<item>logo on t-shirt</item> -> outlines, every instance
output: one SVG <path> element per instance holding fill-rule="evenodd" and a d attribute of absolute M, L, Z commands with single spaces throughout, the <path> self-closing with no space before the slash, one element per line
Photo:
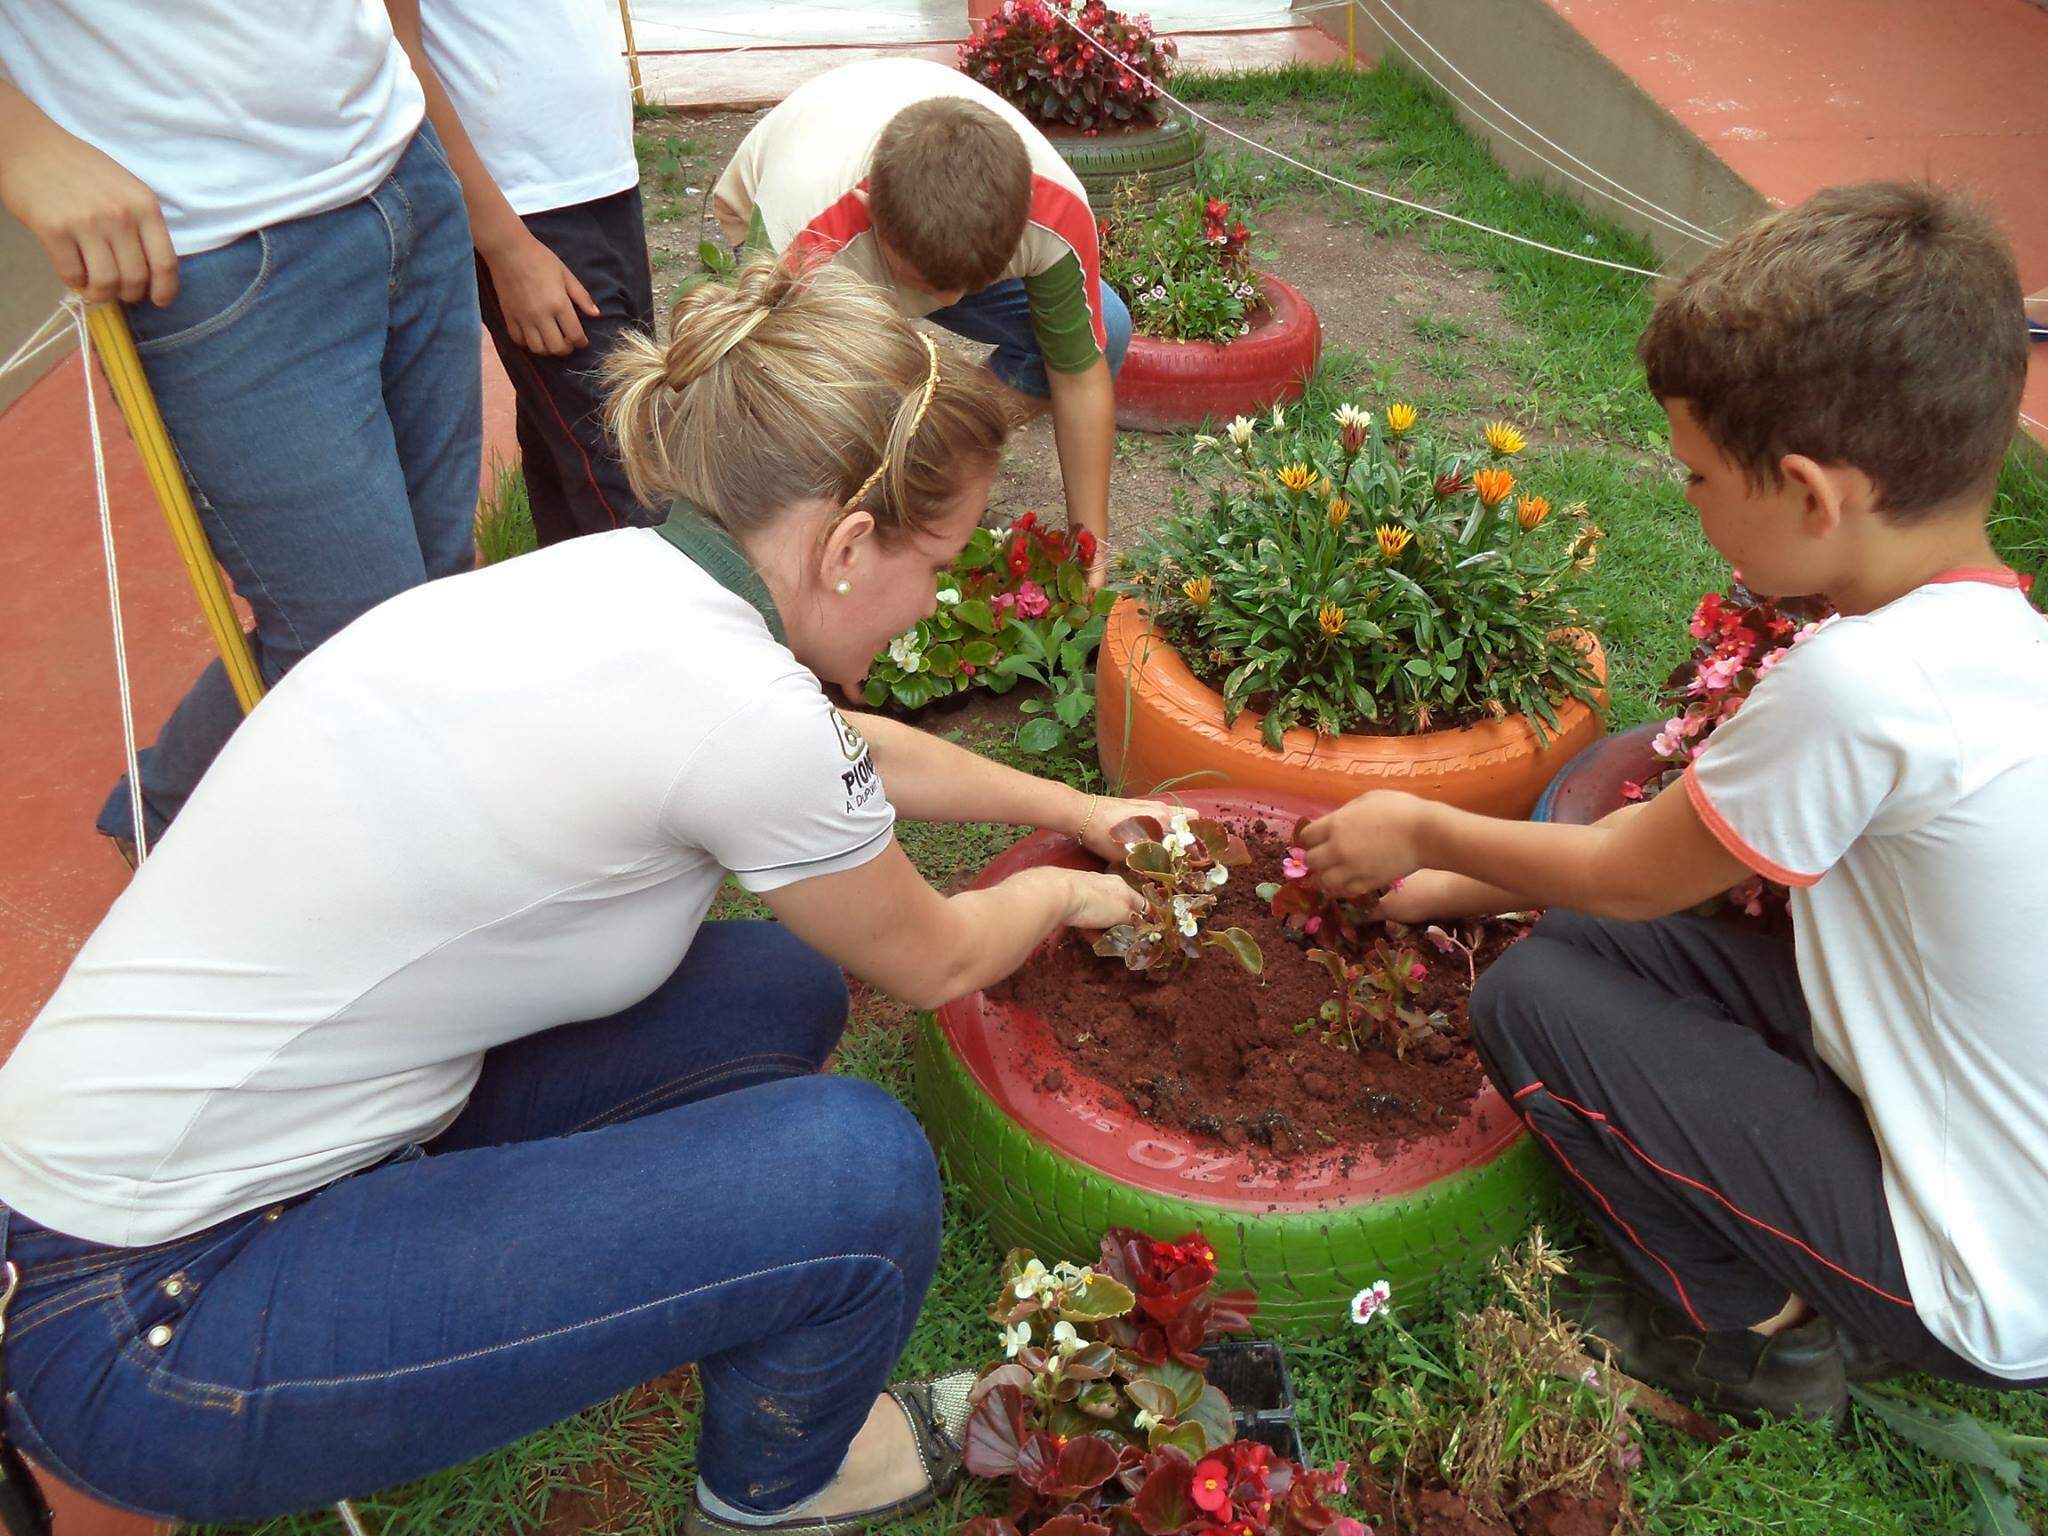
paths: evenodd
<path fill-rule="evenodd" d="M 838 711 L 833 710 L 832 717 L 842 754 L 851 766 L 840 775 L 845 793 L 845 813 L 852 815 L 867 805 L 880 791 L 880 783 L 868 745 L 863 737 Z"/>

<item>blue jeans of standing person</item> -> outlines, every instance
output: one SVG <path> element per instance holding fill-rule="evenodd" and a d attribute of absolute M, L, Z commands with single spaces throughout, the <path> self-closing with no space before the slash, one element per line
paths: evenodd
<path fill-rule="evenodd" d="M 1051 394 L 1046 365 L 1032 324 L 1028 300 L 1022 279 L 1006 279 L 923 317 L 969 340 L 994 344 L 987 364 L 1001 381 L 1019 393 L 1038 399 L 1049 399 Z M 1106 354 L 1112 377 L 1120 371 L 1131 342 L 1132 323 L 1128 308 L 1106 283 L 1100 289 L 1107 344 Z"/>
<path fill-rule="evenodd" d="M 706 924 L 675 974 L 646 999 L 612 1018 L 563 1026 L 489 1052 L 466 1110 L 440 1138 L 316 1191 L 153 1248 L 116 1249 L 49 1232 L 0 1207 L 0 1252 L 26 1272 L 8 1321 L 7 1431 L 34 1462 L 106 1503 L 193 1522 L 250 1522 L 390 1486 L 502 1446 L 694 1360 L 705 1399 L 696 1459 L 705 1488 L 746 1513 L 771 1513 L 809 1498 L 831 1481 L 903 1348 L 936 1264 L 941 1202 L 934 1158 L 914 1118 L 881 1088 L 818 1070 L 841 1034 L 848 999 L 838 970 L 773 923 Z"/>
<path fill-rule="evenodd" d="M 388 177 L 364 198 L 328 212 L 259 229 L 223 247 L 179 260 L 180 292 L 169 306 L 132 305 L 126 310 L 143 366 L 193 490 L 195 505 L 215 555 L 255 614 L 254 651 L 265 684 L 273 684 L 310 650 L 377 603 L 423 581 L 470 567 L 481 450 L 481 330 L 469 227 L 460 190 L 430 126 L 423 125 Z M 243 716 L 224 670 L 217 660 L 207 667 L 140 758 L 145 815 L 152 839 L 170 822 Z M 101 833 L 133 837 L 133 816 L 125 778 L 99 814 Z"/>

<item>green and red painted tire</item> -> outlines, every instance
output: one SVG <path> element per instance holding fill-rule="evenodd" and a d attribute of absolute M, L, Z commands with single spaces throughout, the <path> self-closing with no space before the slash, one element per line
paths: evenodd
<path fill-rule="evenodd" d="M 1148 203 L 1165 193 L 1193 185 L 1203 144 L 1202 131 L 1191 121 L 1174 114 L 1159 123 L 1103 131 L 1091 136 L 1057 125 L 1043 125 L 1048 139 L 1083 184 L 1092 210 L 1098 217 L 1109 210 L 1117 188 L 1126 180 L 1145 176 Z"/>
<path fill-rule="evenodd" d="M 1398 1287 L 1419 1283 L 1447 1268 L 1475 1268 L 1523 1234 L 1556 1187 L 1520 1121 L 1489 1085 L 1450 1131 L 1382 1160 L 1355 1146 L 1282 1167 L 1143 1120 L 1100 1084 L 1071 1077 L 1056 1091 L 1042 1085 L 1058 1051 L 1042 1018 L 976 993 L 920 1020 L 915 1059 L 920 1116 L 954 1179 L 988 1215 L 999 1245 L 1029 1247 L 1048 1259 L 1093 1257 L 1103 1228 L 1123 1224 L 1168 1237 L 1198 1227 L 1215 1246 L 1225 1285 L 1249 1285 L 1260 1297 L 1260 1331 L 1293 1332 L 1340 1326 L 1356 1291 L 1384 1277 Z M 1325 807 L 1285 797 L 1189 793 L 1194 808 L 1239 824 L 1260 815 L 1286 820 Z M 1034 864 L 1089 864 L 1073 840 L 1040 834 L 1025 839 L 991 864 L 977 884 L 987 885 Z"/>

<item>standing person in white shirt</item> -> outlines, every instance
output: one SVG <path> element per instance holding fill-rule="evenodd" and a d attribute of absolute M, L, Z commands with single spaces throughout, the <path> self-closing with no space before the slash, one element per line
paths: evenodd
<path fill-rule="evenodd" d="M 1829 190 L 1756 223 L 1683 277 L 1656 307 L 1640 348 L 1707 539 L 1762 595 L 1826 595 L 1840 615 L 1783 657 L 1711 738 L 1677 788 L 1589 827 L 1500 822 L 1390 792 L 1367 795 L 1305 829 L 1309 868 L 1331 889 L 1362 892 L 1410 877 L 1381 907 L 1401 920 L 1542 906 L 1553 911 L 1482 978 L 1471 1006 L 1475 1041 L 1492 1077 L 1557 1164 L 1627 1281 L 1582 1297 L 1583 1320 L 1630 1373 L 1737 1413 L 1838 1414 L 1850 1380 L 1917 1369 L 1988 1387 L 2048 1385 L 2048 1283 L 2039 1261 L 2048 1177 L 2048 628 L 1992 549 L 1985 525 L 2027 370 L 2018 273 L 1989 218 L 1929 187 L 1870 184 Z M 1789 886 L 1797 947 L 1734 922 L 1684 913 L 1756 874 Z"/>
<path fill-rule="evenodd" d="M 480 332 L 468 227 L 459 190 L 424 114 L 421 88 L 377 0 L 253 5 L 207 0 L 167 7 L 152 0 L 11 0 L 0 12 L 0 201 L 41 241 L 61 279 L 91 301 L 123 301 L 145 372 L 181 460 L 211 546 L 255 616 L 254 652 L 265 683 L 274 684 L 305 654 L 376 603 L 422 581 L 470 567 L 481 444 Z M 243 716 L 219 662 L 207 667 L 141 757 L 142 802 L 151 841 L 165 829 Z M 135 828 L 125 781 L 108 798 L 97 825 L 132 860 Z"/>
<path fill-rule="evenodd" d="M 516 435 L 536 534 L 542 546 L 582 533 L 660 522 L 664 514 L 636 498 L 602 426 L 600 365 L 624 331 L 654 332 L 653 294 L 633 140 L 630 84 L 616 37 L 616 8 L 603 0 L 525 0 L 514 6 L 479 0 L 385 0 L 426 91 L 427 108 L 465 192 L 476 251 L 481 314 L 516 393 Z"/>
<path fill-rule="evenodd" d="M 938 1258 L 939 1182 L 930 1147 L 909 1111 L 870 1083 L 821 1071 L 846 1019 L 842 970 L 923 1007 L 1000 980 L 1061 924 L 1100 928 L 1136 915 L 1139 899 L 1118 876 L 1047 867 L 945 898 L 923 881 L 893 836 L 896 816 L 1053 827 L 1108 855 L 1123 816 L 1167 808 L 1106 800 L 1002 767 L 895 721 L 837 713 L 824 684 L 855 688 L 877 648 L 935 607 L 936 578 L 977 529 L 1010 420 L 998 385 L 938 351 L 853 273 L 792 274 L 765 260 L 679 304 L 666 348 L 639 338 L 617 360 L 613 419 L 642 498 L 675 505 L 663 527 L 596 534 L 405 594 L 369 613 L 287 678 L 228 746 L 179 826 L 107 916 L 0 1074 L 0 1260 L 21 1272 L 7 1328 L 7 1432 L 40 1464 L 113 1504 L 185 1521 L 249 1521 L 364 1493 L 476 1456 L 694 1360 L 704 1398 L 692 1532 L 842 1530 L 928 1505 L 957 1475 L 970 1371 L 885 1391 Z M 703 922 L 726 874 L 766 901 L 781 923 Z"/>

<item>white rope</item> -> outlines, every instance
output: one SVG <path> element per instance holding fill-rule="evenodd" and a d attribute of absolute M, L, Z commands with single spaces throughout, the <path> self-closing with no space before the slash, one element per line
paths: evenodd
<path fill-rule="evenodd" d="M 1151 87 L 1162 97 L 1195 119 L 1271 157 L 1347 190 L 1500 238 L 1519 245 L 1572 260 L 1651 279 L 1664 275 L 1656 271 L 1565 249 L 1351 181 L 1315 167 L 1233 129 L 1201 113 L 1134 68 L 1115 59 L 1117 64 Z M 1061 12 L 1054 12 L 1058 19 L 1100 52 L 1110 52 Z"/>
<path fill-rule="evenodd" d="M 0 367 L 0 378 L 25 368 L 40 355 L 66 339 L 72 330 L 66 304 L 60 303 L 29 337 L 24 340 Z"/>
<path fill-rule="evenodd" d="M 142 797 L 131 685 L 128 667 L 118 571 L 104 453 L 93 380 L 92 354 L 84 301 L 74 294 L 66 297 L 63 307 L 70 311 L 80 350 L 110 608 L 114 652 L 130 803 L 134 821 L 133 838 L 138 866 L 147 857 L 149 840 Z"/>
<path fill-rule="evenodd" d="M 1378 3 L 1488 105 L 1542 142 L 1616 190 L 1610 191 L 1580 175 L 1488 117 L 1448 85 L 1360 0 L 1360 9 L 1395 49 L 1447 96 L 1456 101 L 1491 132 L 1508 141 L 1576 185 L 1682 237 L 1710 245 L 1722 244 L 1720 237 L 1630 189 L 1573 155 L 1495 99 L 1431 44 L 1385 0 Z"/>

